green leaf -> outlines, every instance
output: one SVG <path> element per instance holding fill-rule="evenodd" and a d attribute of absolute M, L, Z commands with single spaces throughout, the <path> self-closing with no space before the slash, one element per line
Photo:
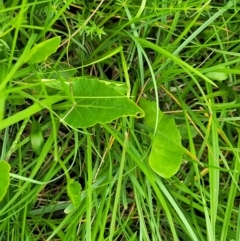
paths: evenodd
<path fill-rule="evenodd" d="M 47 69 L 46 67 L 43 73 L 44 75 L 51 79 L 55 79 L 62 78 L 67 79 L 74 76 L 77 72 L 77 69 L 69 65 L 68 63 L 61 62 L 57 65 L 49 66 Z M 39 73 L 38 74 L 39 76 Z"/>
<path fill-rule="evenodd" d="M 18 98 L 14 98 L 12 102 L 15 104 L 13 105 L 22 105 L 26 102 L 24 98 L 22 97 L 16 97 Z"/>
<path fill-rule="evenodd" d="M 212 80 L 221 81 L 227 80 L 228 78 L 228 74 L 223 72 L 208 72 L 210 73 L 206 73 L 205 76 Z"/>
<path fill-rule="evenodd" d="M 2 200 L 6 193 L 9 186 L 10 180 L 9 182 L 10 178 L 10 174 L 9 176 L 10 169 L 10 165 L 5 161 L 0 161 L 0 201 Z"/>
<path fill-rule="evenodd" d="M 69 104 L 65 107 L 66 111 L 62 117 L 65 123 L 75 128 L 80 128 L 92 126 L 98 123 L 106 123 L 123 116 L 128 116 L 143 117 L 144 113 L 134 102 L 111 86 L 103 82 L 96 79 L 80 78 L 72 79 L 72 83 L 69 87 L 69 91 L 71 92 L 74 99 L 74 103 Z M 57 105 L 59 108 L 64 107 L 64 104 Z"/>
<path fill-rule="evenodd" d="M 30 137 L 31 141 L 31 144 L 34 151 L 37 155 L 40 155 L 41 151 L 42 151 L 42 147 L 44 143 L 44 139 L 42 133 L 40 124 L 34 119 L 32 122 L 31 133 Z"/>
<path fill-rule="evenodd" d="M 74 179 L 70 179 L 68 182 L 67 186 L 67 190 L 68 196 L 70 199 L 74 207 L 76 208 L 80 206 L 81 197 L 80 195 L 81 187 L 80 183 L 77 183 L 79 182 L 72 180 Z"/>
<path fill-rule="evenodd" d="M 71 212 L 76 210 L 76 209 L 72 203 L 70 203 L 64 210 L 65 215 L 66 214 L 69 214 Z"/>
<path fill-rule="evenodd" d="M 137 232 L 135 232 L 131 237 L 129 240 L 129 241 L 133 241 L 137 240 Z"/>
<path fill-rule="evenodd" d="M 189 138 L 188 131 L 186 124 L 185 124 L 183 125 L 182 125 L 179 127 L 178 128 L 180 132 L 181 138 L 183 140 L 187 139 Z M 190 130 L 192 138 L 196 137 L 198 133 L 195 127 L 191 125 L 190 126 Z"/>
<path fill-rule="evenodd" d="M 99 80 L 101 82 L 107 85 L 108 85 L 118 91 L 123 94 L 126 94 L 128 90 L 126 83 L 119 82 L 117 81 L 113 81 Z"/>
<path fill-rule="evenodd" d="M 184 154 L 183 148 L 181 145 L 181 138 L 180 133 L 175 123 L 174 119 L 168 117 L 159 110 L 159 117 L 158 115 L 159 120 L 157 126 L 157 130 L 155 135 L 150 134 L 152 141 L 152 145 L 150 154 L 149 159 L 149 164 L 153 171 L 162 177 L 166 178 L 170 178 L 172 176 L 178 171 L 181 164 L 182 158 L 183 152 Z M 140 102 L 140 106 L 145 112 L 145 121 L 146 125 L 154 129 L 155 127 L 157 112 L 156 107 L 156 103 L 148 101 L 142 99 Z"/>
<path fill-rule="evenodd" d="M 56 37 L 49 39 L 37 44 L 30 50 L 29 55 L 24 62 L 35 63 L 37 63 L 45 60 L 52 54 L 56 52 L 60 44 L 61 38 L 59 37 Z"/>
<path fill-rule="evenodd" d="M 126 83 L 116 82 L 118 81 L 112 81 L 100 80 L 96 78 L 94 78 L 90 76 L 81 76 L 83 77 L 78 77 L 78 81 L 79 80 L 87 81 L 85 80 L 91 80 L 95 79 L 95 80 L 110 86 L 111 87 L 123 94 L 126 94 L 128 90 Z M 63 91 L 62 82 L 62 81 L 55 79 L 41 79 L 42 83 L 47 86 L 51 88 Z M 70 82 L 68 81 L 64 81 L 64 84 L 69 86 Z M 69 79 L 69 75 L 68 77 L 65 77 L 65 79 Z M 37 79 L 36 81 L 38 81 Z"/>

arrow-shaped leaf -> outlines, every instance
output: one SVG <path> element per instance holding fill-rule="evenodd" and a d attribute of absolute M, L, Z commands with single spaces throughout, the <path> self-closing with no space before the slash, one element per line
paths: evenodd
<path fill-rule="evenodd" d="M 106 123 L 118 118 L 122 116 L 128 116 L 143 117 L 144 113 L 133 101 L 110 85 L 96 79 L 78 78 L 73 78 L 70 86 L 69 87 L 73 97 L 74 101 L 67 109 L 63 116 L 63 120 L 69 125 L 75 128 L 80 128 L 92 126 L 98 123 Z"/>

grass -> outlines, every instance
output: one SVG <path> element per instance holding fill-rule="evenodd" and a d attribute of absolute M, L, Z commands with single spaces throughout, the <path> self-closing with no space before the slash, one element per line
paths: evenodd
<path fill-rule="evenodd" d="M 0 240 L 96 240 L 191 241 L 240 240 L 239 183 L 240 160 L 239 117 L 239 73 L 240 50 L 239 29 L 239 1 L 152 1 L 124 0 L 112 1 L 34 0 L 12 1 L 0 1 L 0 148 L 0 160 L 6 160 L 11 165 L 10 184 L 6 195 L 0 203 Z M 87 76 L 126 84 L 128 97 L 138 104 L 140 97 L 154 101 L 165 114 L 174 119 L 182 135 L 182 144 L 190 153 L 184 154 L 180 170 L 169 179 L 160 178 L 150 167 L 148 163 L 151 141 L 143 118 L 121 117 L 109 123 L 99 124 L 86 128 L 72 128 L 67 126 L 56 104 L 67 99 L 71 104 L 72 98 L 70 91 L 66 96 L 50 95 L 42 79 L 69 79 L 74 76 Z M 28 61 L 30 51 L 35 44 L 57 36 L 61 36 L 61 44 L 55 53 L 45 60 L 34 64 Z M 70 178 L 81 184 L 80 205 L 76 209 L 71 206 L 67 191 L 67 182 Z M 35 147 L 31 140 L 33 123 L 37 123 L 36 140 L 44 141 Z"/>

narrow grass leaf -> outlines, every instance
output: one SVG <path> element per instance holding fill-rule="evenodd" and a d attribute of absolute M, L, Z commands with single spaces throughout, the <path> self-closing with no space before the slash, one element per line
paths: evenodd
<path fill-rule="evenodd" d="M 10 165 L 5 161 L 0 161 L 0 175 L 1 173 L 0 178 L 0 201 L 2 200 L 6 193 L 10 182 L 9 180 L 10 178 L 9 171 L 10 173 Z"/>

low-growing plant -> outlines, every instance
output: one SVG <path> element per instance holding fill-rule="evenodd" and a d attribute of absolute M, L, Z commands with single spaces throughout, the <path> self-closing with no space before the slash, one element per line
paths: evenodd
<path fill-rule="evenodd" d="M 140 1 L 136 0 L 112 1 L 35 0 L 11 1 L 0 1 L 0 151 L 0 240 L 157 240 L 212 240 L 240 240 L 239 195 L 239 97 L 239 33 L 238 1 L 219 2 L 215 1 Z"/>

